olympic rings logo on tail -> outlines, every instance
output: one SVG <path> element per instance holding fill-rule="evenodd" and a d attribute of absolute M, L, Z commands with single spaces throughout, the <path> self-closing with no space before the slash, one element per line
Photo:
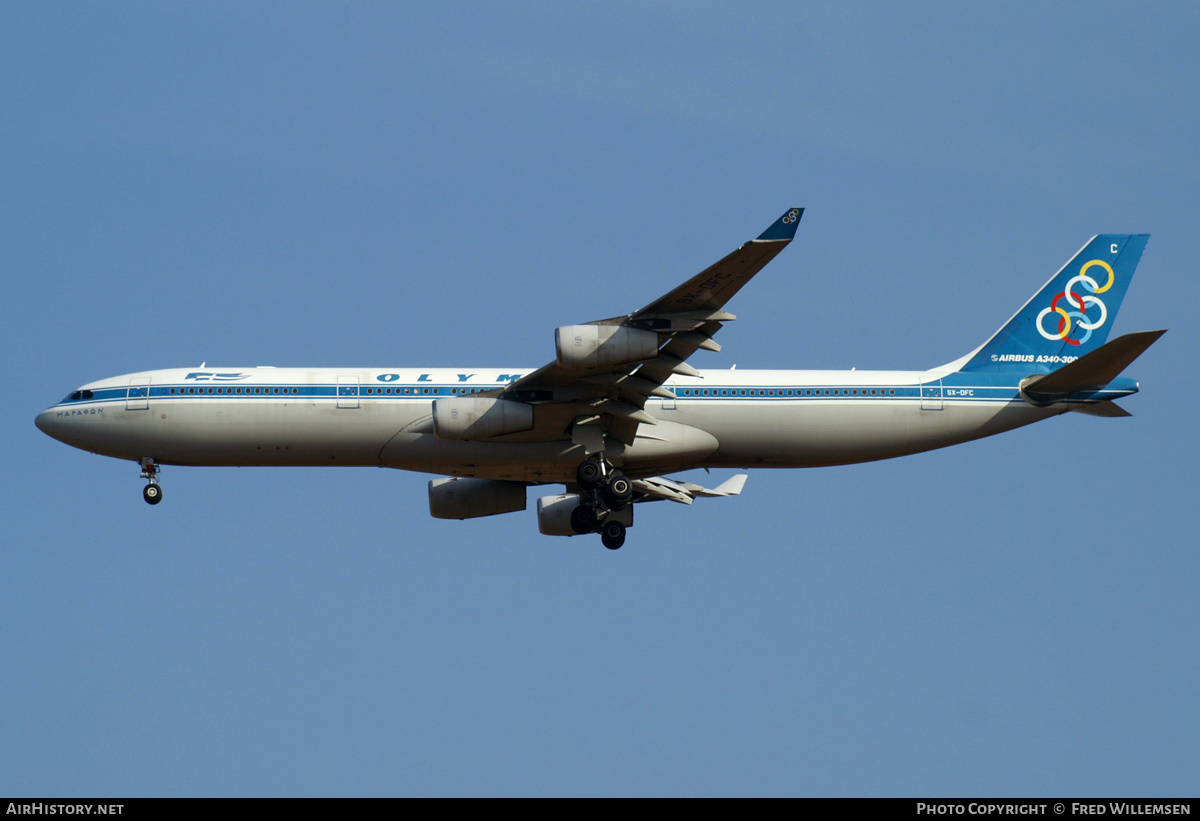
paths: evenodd
<path fill-rule="evenodd" d="M 783 216 L 782 221 L 785 224 L 790 224 L 796 221 L 799 217 L 800 212 L 799 209 L 793 209 Z"/>
<path fill-rule="evenodd" d="M 1105 303 L 1096 296 L 1110 289 L 1114 283 L 1115 277 L 1112 267 L 1102 260 L 1094 259 L 1084 264 L 1077 275 L 1068 281 L 1063 291 L 1054 297 L 1050 306 L 1042 310 L 1037 316 L 1036 325 L 1038 332 L 1047 340 L 1061 340 L 1071 345 L 1078 346 L 1090 339 L 1092 331 L 1104 325 L 1107 320 L 1107 309 Z M 1107 280 L 1102 287 L 1086 272 L 1094 266 L 1100 266 L 1107 274 Z M 1048 332 L 1043 325 L 1043 320 L 1052 313 L 1058 314 L 1058 328 L 1052 332 Z M 1084 334 L 1078 338 L 1070 338 L 1074 319 L 1074 325 L 1083 330 Z M 1099 315 L 1094 319 L 1089 319 L 1088 310 L 1094 307 L 1098 309 Z M 1079 295 L 1073 290 L 1077 284 L 1089 294 Z M 1073 311 L 1059 306 L 1059 300 L 1064 300 Z"/>

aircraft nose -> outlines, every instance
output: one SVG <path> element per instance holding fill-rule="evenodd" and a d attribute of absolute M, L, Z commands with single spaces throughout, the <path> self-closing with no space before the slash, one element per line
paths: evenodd
<path fill-rule="evenodd" d="M 42 431 L 53 438 L 62 440 L 62 426 L 61 422 L 57 420 L 55 412 L 49 409 L 40 413 L 35 419 L 35 425 Z"/>

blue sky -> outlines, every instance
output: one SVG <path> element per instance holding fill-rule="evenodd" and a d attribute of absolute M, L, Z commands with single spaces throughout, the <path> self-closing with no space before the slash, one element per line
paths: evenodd
<path fill-rule="evenodd" d="M 0 795 L 629 794 L 969 795 L 1195 795 L 1195 740 L 1200 733 L 1196 431 L 1194 234 L 1199 215 L 1200 17 L 1193 4 L 720 4 L 10 3 L 0 6 L 0 255 L 5 287 L 4 367 L 21 390 L 3 407 L 5 544 L 0 571 Z M 461 523 L 429 518 L 424 476 L 372 469 L 164 469 L 164 504 L 144 505 L 136 466 L 71 450 L 33 428 L 36 413 L 85 381 L 135 370 L 195 365 L 538 366 L 553 357 L 553 327 L 633 311 L 754 236 L 792 204 L 808 208 L 795 242 L 735 299 L 721 354 L 699 353 L 700 367 L 925 368 L 954 359 L 982 342 L 1094 233 L 1150 232 L 1151 240 L 1114 330 L 1172 329 L 1127 373 L 1142 382 L 1126 420 L 1068 417 L 950 450 L 850 468 L 752 473 L 743 497 L 642 510 L 625 549 L 609 553 L 594 540 L 540 537 L 530 512 Z"/>

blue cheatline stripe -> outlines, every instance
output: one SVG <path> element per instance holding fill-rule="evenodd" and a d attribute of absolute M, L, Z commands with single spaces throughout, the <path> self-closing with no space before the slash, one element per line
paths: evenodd
<path fill-rule="evenodd" d="M 334 384 L 203 386 L 169 385 L 151 385 L 148 397 L 137 389 L 145 386 L 121 386 L 93 390 L 92 398 L 73 400 L 68 398 L 53 407 L 76 407 L 86 405 L 123 403 L 130 399 L 156 401 L 213 400 L 303 400 L 356 397 L 360 400 L 426 401 L 436 397 L 471 396 L 470 389 L 447 386 L 419 385 L 351 388 Z M 690 387 L 676 389 L 677 401 L 685 403 L 728 402 L 825 402 L 829 401 L 904 402 L 938 397 L 939 387 L 937 381 L 923 385 L 879 386 L 735 386 Z M 963 402 L 1000 402 L 1021 401 L 1016 385 L 958 384 L 944 379 L 939 391 L 942 399 Z M 1095 396 L 1125 393 L 1120 391 L 1104 391 Z"/>

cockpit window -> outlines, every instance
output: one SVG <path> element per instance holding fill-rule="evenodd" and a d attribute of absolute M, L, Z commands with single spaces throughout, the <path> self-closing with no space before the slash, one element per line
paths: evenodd
<path fill-rule="evenodd" d="M 64 398 L 63 402 L 87 400 L 94 397 L 93 391 L 89 390 L 78 390 L 73 392 Z"/>

